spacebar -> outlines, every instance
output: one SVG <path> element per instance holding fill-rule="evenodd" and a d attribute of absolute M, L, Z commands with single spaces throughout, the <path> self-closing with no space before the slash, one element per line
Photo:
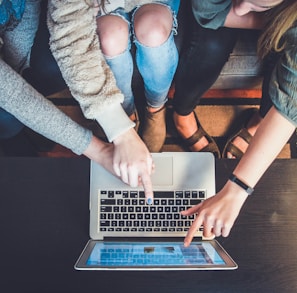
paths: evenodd
<path fill-rule="evenodd" d="M 174 192 L 172 191 L 154 191 L 154 198 L 174 198 Z"/>

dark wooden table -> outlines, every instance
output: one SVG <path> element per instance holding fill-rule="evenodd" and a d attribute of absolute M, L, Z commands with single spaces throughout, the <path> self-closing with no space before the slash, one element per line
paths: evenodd
<path fill-rule="evenodd" d="M 276 160 L 259 183 L 254 194 L 246 202 L 230 236 L 226 239 L 222 238 L 218 239 L 239 265 L 236 271 L 218 271 L 122 272 L 76 271 L 72 268 L 89 237 L 88 230 L 89 212 L 88 208 L 89 184 L 89 160 L 82 158 L 60 159 L 46 158 L 0 158 L 0 253 L 0 287 L 3 292 L 13 293 L 34 292 L 44 293 L 69 292 L 149 292 L 153 293 L 162 292 L 240 292 L 264 292 L 297 292 L 297 161 L 293 159 L 289 160 Z M 217 188 L 221 187 L 237 162 L 230 160 L 216 160 Z"/>

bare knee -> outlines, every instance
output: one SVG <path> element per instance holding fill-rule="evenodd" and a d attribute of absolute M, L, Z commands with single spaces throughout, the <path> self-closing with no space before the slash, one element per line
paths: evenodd
<path fill-rule="evenodd" d="M 171 11 L 163 5 L 157 4 L 147 4 L 138 9 L 135 15 L 134 22 L 134 28 L 136 37 L 139 42 L 146 46 L 153 47 L 159 46 L 165 42 L 168 38 L 170 34 L 172 29 L 173 19 Z"/>
<path fill-rule="evenodd" d="M 120 17 L 112 15 L 106 15 L 97 19 L 97 33 L 99 37 L 101 49 L 104 54 L 111 57 L 119 54 L 125 51 L 128 45 L 129 32 L 128 29 L 128 24 Z"/>

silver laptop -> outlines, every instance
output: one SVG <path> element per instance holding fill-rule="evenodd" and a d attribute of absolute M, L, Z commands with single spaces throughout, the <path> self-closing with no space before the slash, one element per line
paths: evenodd
<path fill-rule="evenodd" d="M 119 179 L 108 172 L 98 164 L 91 162 L 90 179 L 90 235 L 91 239 L 87 244 L 75 265 L 75 269 L 82 270 L 146 270 L 155 269 L 166 270 L 233 269 L 238 268 L 236 264 L 216 240 L 203 239 L 203 229 L 197 231 L 195 239 L 189 248 L 183 247 L 183 240 L 195 216 L 187 217 L 182 216 L 180 212 L 198 203 L 215 194 L 215 164 L 214 157 L 211 153 L 187 152 L 164 152 L 152 154 L 155 165 L 155 171 L 152 177 L 154 192 L 154 201 L 152 205 L 147 205 L 142 187 L 132 188 L 125 184 Z"/>

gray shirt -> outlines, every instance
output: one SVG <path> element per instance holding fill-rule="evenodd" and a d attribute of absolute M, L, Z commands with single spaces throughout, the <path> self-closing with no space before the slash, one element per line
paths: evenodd
<path fill-rule="evenodd" d="M 25 125 L 48 138 L 70 149 L 77 154 L 82 154 L 91 142 L 92 132 L 77 124 L 57 108 L 27 83 L 17 72 L 20 72 L 29 65 L 30 52 L 34 39 L 38 24 L 39 12 L 39 0 L 27 0 L 25 12 L 21 22 L 14 30 L 5 32 L 0 37 L 3 38 L 3 46 L 2 51 L 5 57 L 5 61 L 0 58 L 0 107 L 12 114 Z"/>
<path fill-rule="evenodd" d="M 18 74 L 2 60 L 0 58 L 0 81 L 1 85 L 0 90 L 0 107 L 12 114 L 19 120 L 33 130 L 58 143 L 70 149 L 77 154 L 82 154 L 90 143 L 92 135 L 91 131 L 84 128 L 73 121 L 50 102 L 46 99 L 33 88 Z"/>

